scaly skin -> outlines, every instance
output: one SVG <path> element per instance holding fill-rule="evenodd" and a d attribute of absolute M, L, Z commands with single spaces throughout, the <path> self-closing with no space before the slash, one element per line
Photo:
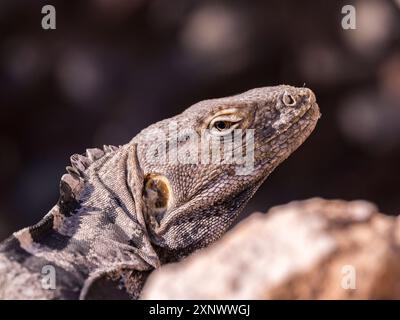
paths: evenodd
<path fill-rule="evenodd" d="M 148 274 L 163 263 L 175 261 L 218 239 L 234 221 L 247 202 L 272 171 L 306 140 L 313 130 L 320 115 L 314 95 L 310 89 L 287 86 L 277 86 L 254 89 L 231 97 L 201 101 L 175 117 L 161 121 L 146 128 L 124 146 L 87 150 L 85 156 L 74 155 L 71 159 L 72 167 L 67 168 L 68 173 L 61 178 L 59 202 L 37 225 L 18 231 L 0 245 L 0 298 L 16 299 L 137 298 Z M 204 157 L 209 155 L 213 147 L 198 137 L 219 141 L 225 139 L 223 144 L 217 144 L 215 150 L 225 156 L 229 147 L 238 152 L 233 163 Z M 43 286 L 43 265 L 55 267 L 56 286 L 53 291 Z M 233 133 L 237 134 L 232 141 Z"/>

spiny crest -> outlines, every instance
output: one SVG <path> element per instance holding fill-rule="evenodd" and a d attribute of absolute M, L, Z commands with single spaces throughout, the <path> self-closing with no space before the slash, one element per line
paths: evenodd
<path fill-rule="evenodd" d="M 80 206 L 79 197 L 84 187 L 84 174 L 86 169 L 93 163 L 101 158 L 105 155 L 117 150 L 119 148 L 115 146 L 104 146 L 103 149 L 93 148 L 95 149 L 87 149 L 84 155 L 74 154 L 76 155 L 71 156 L 71 166 L 67 167 L 67 172 L 69 173 L 63 175 L 60 182 L 60 197 L 56 207 L 51 210 L 43 219 L 33 226 L 26 228 L 14 233 L 14 237 L 18 240 L 21 247 L 28 251 L 32 249 L 32 243 L 38 241 L 51 230 L 58 230 L 65 218 L 73 215 Z"/>
<path fill-rule="evenodd" d="M 71 166 L 68 166 L 66 169 L 69 174 L 76 177 L 83 177 L 86 170 L 89 166 L 107 154 L 117 150 L 120 147 L 109 145 L 103 145 L 103 149 L 95 148 L 87 149 L 84 155 L 79 154 L 75 154 L 71 156 L 70 160 L 71 162 Z"/>
<path fill-rule="evenodd" d="M 110 145 L 104 145 L 102 149 L 97 148 L 87 149 L 85 155 L 75 154 L 70 157 L 71 166 L 66 167 L 67 173 L 62 176 L 60 183 L 60 198 L 58 204 L 62 213 L 67 216 L 73 213 L 79 206 L 78 200 L 80 192 L 83 190 L 84 184 L 85 171 L 95 162 L 104 156 L 119 149 L 119 147 Z"/>

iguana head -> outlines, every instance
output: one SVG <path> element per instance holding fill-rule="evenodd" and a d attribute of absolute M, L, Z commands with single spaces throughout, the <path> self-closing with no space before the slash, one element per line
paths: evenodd
<path fill-rule="evenodd" d="M 289 86 L 270 87 L 254 89 L 241 94 L 226 98 L 207 100 L 195 104 L 179 115 L 152 125 L 140 133 L 137 140 L 139 161 L 144 174 L 144 184 L 143 197 L 146 207 L 145 218 L 152 242 L 162 250 L 183 254 L 204 246 L 218 238 L 232 223 L 246 203 L 269 174 L 298 147 L 300 146 L 313 130 L 320 115 L 313 92 L 306 88 L 297 88 Z"/>

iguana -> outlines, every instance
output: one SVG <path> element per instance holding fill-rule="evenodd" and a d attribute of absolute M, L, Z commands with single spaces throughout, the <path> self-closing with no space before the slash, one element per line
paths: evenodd
<path fill-rule="evenodd" d="M 178 260 L 218 239 L 233 222 L 248 201 L 271 172 L 306 140 L 313 130 L 320 115 L 314 93 L 309 89 L 282 85 L 254 89 L 234 96 L 202 101 L 193 105 L 179 115 L 156 123 L 143 130 L 128 143 L 120 147 L 106 146 L 102 149 L 88 149 L 84 155 L 73 155 L 66 174 L 61 178 L 59 202 L 37 224 L 14 233 L 0 245 L 0 299 L 91 299 L 138 298 L 142 287 L 149 273 L 162 264 Z M 218 151 L 226 155 L 239 149 L 239 157 L 251 151 L 252 167 L 246 169 L 246 162 L 218 161 L 199 161 L 201 155 Z M 49 287 L 43 281 L 50 265 L 54 272 L 56 287 Z M 205 144 L 192 137 L 194 132 L 220 144 Z M 186 161 L 187 153 L 191 161 Z"/>

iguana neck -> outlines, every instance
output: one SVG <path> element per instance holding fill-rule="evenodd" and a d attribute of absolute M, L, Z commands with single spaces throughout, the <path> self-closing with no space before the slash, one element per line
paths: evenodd
<path fill-rule="evenodd" d="M 135 147 L 131 145 L 126 145 L 103 155 L 94 162 L 84 164 L 84 159 L 80 158 L 79 164 L 76 156 L 72 161 L 74 166 L 69 169 L 70 173 L 63 176 L 60 186 L 61 193 L 59 202 L 38 224 L 15 233 L 14 237 L 18 240 L 22 250 L 40 260 L 38 267 L 45 265 L 52 265 L 62 270 L 62 276 L 68 278 L 70 274 L 77 278 L 74 282 L 81 284 L 81 296 L 85 294 L 94 281 L 109 273 L 117 274 L 127 268 L 142 271 L 146 271 L 159 266 L 159 260 L 150 243 L 143 220 L 139 194 L 141 187 L 137 182 L 142 178 L 134 179 L 141 173 L 134 169 L 138 167 Z M 81 164 L 88 166 L 82 171 Z"/>

